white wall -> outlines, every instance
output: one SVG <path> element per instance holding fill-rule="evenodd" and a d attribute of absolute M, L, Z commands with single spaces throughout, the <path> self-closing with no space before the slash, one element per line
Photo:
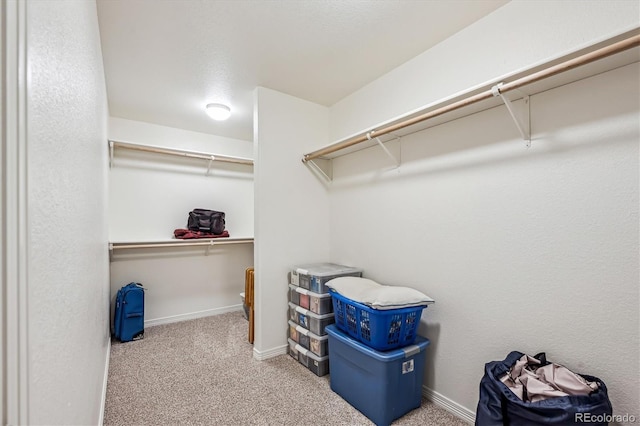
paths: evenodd
<path fill-rule="evenodd" d="M 513 0 L 483 19 L 468 27 L 333 105 L 330 109 L 331 140 L 337 140 L 387 121 L 454 94 L 496 79 L 501 76 L 545 62 L 549 59 L 635 27 L 640 24 L 640 3 L 636 1 L 619 0 L 605 1 L 555 1 Z"/>
<path fill-rule="evenodd" d="M 194 208 L 206 208 L 226 212 L 226 228 L 231 237 L 253 237 L 253 167 L 214 162 L 207 176 L 208 161 L 117 149 L 109 173 L 109 225 L 110 241 L 153 241 L 173 239 L 173 230 L 187 227 L 188 212 Z M 120 287 L 132 281 L 139 282 L 147 286 L 145 320 L 148 325 L 202 316 L 240 308 L 240 292 L 244 291 L 244 270 L 253 265 L 253 244 L 219 245 L 207 252 L 205 248 L 163 248 L 114 251 L 111 264 L 111 298 Z M 253 158 L 253 146 L 250 142 L 117 118 L 109 118 L 109 139 L 119 141 L 249 158 Z"/>
<path fill-rule="evenodd" d="M 27 7 L 27 54 L 28 70 L 27 103 L 27 165 L 28 293 L 28 389 L 29 395 L 28 424 L 97 424 L 101 418 L 101 404 L 109 342 L 108 305 L 107 196 L 107 151 L 105 147 L 108 112 L 95 2 L 58 1 L 54 2 L 29 1 Z"/>
<path fill-rule="evenodd" d="M 420 289 L 435 299 L 437 303 L 425 311 L 420 331 L 433 341 L 428 353 L 426 386 L 473 413 L 485 362 L 501 359 L 512 349 L 532 354 L 545 350 L 549 358 L 579 372 L 599 376 L 608 386 L 615 413 L 640 416 L 638 401 L 639 318 L 638 211 L 639 113 L 638 64 L 633 65 L 531 97 L 531 113 L 534 142 L 528 151 L 503 106 L 402 138 L 401 144 L 402 166 L 397 170 L 384 169 L 389 162 L 376 147 L 334 160 L 334 182 L 331 192 L 331 256 L 365 268 L 365 275 L 389 284 L 407 285 Z M 638 2 L 545 2 L 543 8 L 534 2 L 515 1 L 330 108 L 333 135 L 342 137 L 478 83 L 612 35 L 638 23 Z"/>
<path fill-rule="evenodd" d="M 256 324 L 254 348 L 254 356 L 260 359 L 284 352 L 286 346 L 287 296 L 287 272 L 296 264 L 327 261 L 329 254 L 329 207 L 326 189 L 301 161 L 303 153 L 327 143 L 328 121 L 328 108 L 268 89 L 259 87 L 255 92 L 254 133 L 255 165 L 255 204 L 256 208 L 255 227 L 255 284 Z"/>
<path fill-rule="evenodd" d="M 116 149 L 112 166 L 109 173 L 110 184 L 109 229 L 111 241 L 157 240 L 173 238 L 173 231 L 178 228 L 186 228 L 188 212 L 194 208 L 206 208 L 226 212 L 226 227 L 231 237 L 253 237 L 253 170 L 251 166 L 214 162 L 207 175 L 208 161 L 120 149 Z M 109 118 L 109 140 L 249 158 L 253 157 L 251 142 L 117 118 Z"/>

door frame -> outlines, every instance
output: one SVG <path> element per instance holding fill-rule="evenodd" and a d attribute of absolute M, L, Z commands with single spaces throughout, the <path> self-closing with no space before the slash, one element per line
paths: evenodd
<path fill-rule="evenodd" d="M 2 225 L 0 232 L 2 242 L 0 270 L 2 278 L 2 287 L 0 295 L 0 326 L 2 330 L 1 349 L 0 353 L 2 385 L 0 389 L 0 412 L 3 423 L 11 425 L 28 424 L 28 383 L 28 270 L 27 266 L 28 258 L 27 163 L 27 95 L 28 80 L 27 53 L 27 0 L 7 0 L 2 2 L 0 14 L 2 33 L 0 37 L 2 52 L 0 73 L 2 88 L 2 102 L 0 110 L 2 124 L 0 160 L 2 164 L 0 210 Z"/>

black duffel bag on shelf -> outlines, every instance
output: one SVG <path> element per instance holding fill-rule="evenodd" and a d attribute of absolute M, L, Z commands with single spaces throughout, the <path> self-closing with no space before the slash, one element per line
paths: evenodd
<path fill-rule="evenodd" d="M 217 211 L 205 209 L 193 209 L 189 214 L 187 228 L 192 231 L 198 231 L 217 235 L 223 233 L 225 229 L 225 213 Z"/>

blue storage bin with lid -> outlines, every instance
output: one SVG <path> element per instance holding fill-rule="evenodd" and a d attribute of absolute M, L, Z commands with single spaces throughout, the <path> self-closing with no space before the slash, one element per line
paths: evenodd
<path fill-rule="evenodd" d="M 393 350 L 385 351 L 378 351 L 340 331 L 335 325 L 329 325 L 325 329 L 329 336 L 329 364 L 331 389 L 357 409 L 377 425 L 390 425 L 392 421 L 421 406 L 422 390 L 426 357 L 426 349 L 429 344 L 429 340 L 420 336 L 416 337 L 414 344 Z"/>

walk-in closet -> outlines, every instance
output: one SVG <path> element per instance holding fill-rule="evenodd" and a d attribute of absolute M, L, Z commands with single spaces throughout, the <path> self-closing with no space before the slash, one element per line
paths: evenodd
<path fill-rule="evenodd" d="M 297 285 L 292 277 L 307 265 L 330 264 L 354 272 L 348 277 L 428 294 L 414 340 L 403 347 L 401 376 L 421 370 L 415 384 L 419 406 L 376 423 L 458 426 L 483 420 L 490 404 L 480 396 L 490 367 L 518 351 L 546 365 L 546 359 L 598 382 L 610 405 L 602 424 L 631 425 L 640 420 L 640 2 L 633 0 L 553 1 L 515 0 L 397 1 L 307 1 L 6 0 L 0 7 L 2 105 L 1 194 L 1 361 L 0 414 L 4 425 L 203 424 L 373 424 L 377 421 L 347 397 L 357 387 L 331 381 L 333 324 L 326 323 L 328 344 L 312 357 L 297 333 L 314 334 L 299 316 L 330 318 L 336 298 Z M 114 330 L 120 288 L 130 283 L 144 296 L 143 329 L 132 341 L 120 341 Z M 193 209 L 207 209 L 224 218 L 224 233 L 190 219 Z M 303 297 L 315 297 L 324 307 L 311 315 Z M 408 358 L 424 352 L 424 366 Z M 323 364 L 303 365 L 321 357 Z"/>

